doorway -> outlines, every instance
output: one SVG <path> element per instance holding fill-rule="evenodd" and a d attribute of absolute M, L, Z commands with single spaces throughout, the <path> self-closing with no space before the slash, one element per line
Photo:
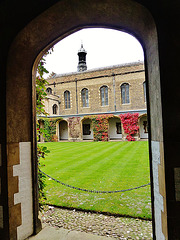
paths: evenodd
<path fill-rule="evenodd" d="M 110 118 L 109 121 L 109 134 L 110 140 L 121 140 L 122 138 L 122 128 L 120 118 L 119 118 L 113 117 L 115 118 Z"/>
<path fill-rule="evenodd" d="M 7 142 L 12 144 L 23 142 L 31 144 L 29 158 L 24 160 L 31 162 L 33 167 L 31 177 L 33 183 L 36 182 L 33 187 L 33 212 L 29 218 L 34 219 L 34 232 L 36 232 L 38 224 L 37 177 L 37 170 L 35 156 L 35 103 L 34 81 L 32 84 L 32 77 L 31 70 L 35 58 L 36 60 L 33 69 L 33 82 L 35 77 L 35 71 L 38 61 L 42 56 L 44 51 L 63 38 L 73 32 L 84 27 L 98 26 L 111 27 L 120 30 L 124 30 L 138 37 L 144 47 L 146 59 L 146 71 L 148 86 L 148 105 L 151 109 L 150 122 L 151 138 L 152 143 L 150 147 L 152 155 L 150 156 L 151 168 L 152 172 L 151 177 L 153 181 L 152 192 L 154 193 L 153 204 L 154 206 L 153 211 L 157 217 L 154 222 L 157 230 L 156 235 L 160 239 L 165 233 L 163 232 L 166 227 L 165 217 L 162 224 L 161 218 L 162 214 L 166 217 L 166 207 L 162 200 L 160 206 L 158 200 L 163 196 L 164 202 L 166 202 L 166 193 L 160 193 L 160 189 L 158 177 L 158 165 L 162 165 L 164 171 L 163 162 L 156 162 L 157 159 L 163 158 L 163 138 L 161 110 L 159 65 L 157 36 L 154 21 L 148 10 L 139 4 L 133 1 L 106 1 L 106 8 L 104 2 L 90 1 L 86 2 L 78 1 L 75 8 L 73 1 L 66 2 L 60 1 L 26 26 L 19 34 L 13 43 L 9 55 L 9 66 L 7 70 L 7 107 L 8 111 L 7 116 Z M 26 236 L 32 234 L 33 232 L 27 233 L 24 226 L 21 232 L 25 231 Z M 12 93 L 17 96 L 16 101 L 12 101 Z M 161 175 L 161 183 L 165 183 L 164 175 Z M 24 186 L 24 189 L 28 189 L 31 194 L 32 190 Z M 23 218 L 26 219 L 26 213 L 23 212 Z M 25 147 L 21 152 L 26 154 Z M 12 74 L 14 68 L 17 74 Z M 31 95 L 33 96 L 33 105 L 31 101 Z M 18 92 L 22 93 L 19 98 Z M 54 16 L 56 16 L 56 21 L 54 21 Z M 18 110 L 18 114 L 13 114 Z M 16 128 L 16 132 L 11 130 Z M 33 84 L 33 94 L 32 94 L 32 86 Z M 72 4 L 74 7 L 72 12 Z M 17 171 L 17 177 L 19 176 Z"/>
<path fill-rule="evenodd" d="M 59 140 L 68 140 L 68 125 L 67 121 L 63 120 L 59 122 Z"/>

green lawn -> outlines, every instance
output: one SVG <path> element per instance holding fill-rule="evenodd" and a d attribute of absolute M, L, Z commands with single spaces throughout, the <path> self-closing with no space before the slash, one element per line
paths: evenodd
<path fill-rule="evenodd" d="M 42 143 L 51 151 L 45 161 L 45 167 L 42 168 L 42 171 L 63 182 L 78 187 L 93 190 L 118 190 L 130 188 L 149 183 L 150 181 L 149 175 L 148 142 L 146 141 L 141 141 L 137 142 L 70 142 Z M 128 192 L 120 193 L 106 194 L 88 193 L 68 188 L 59 184 L 48 178 L 47 177 L 46 185 L 47 198 L 46 204 L 47 203 L 59 206 L 73 207 L 79 209 L 92 210 L 102 212 L 107 212 L 149 219 L 151 218 L 151 209 L 150 186 Z"/>

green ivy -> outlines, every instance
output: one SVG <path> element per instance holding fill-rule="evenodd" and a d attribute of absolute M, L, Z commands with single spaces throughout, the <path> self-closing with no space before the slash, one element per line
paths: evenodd
<path fill-rule="evenodd" d="M 44 120 L 44 124 L 45 136 L 45 142 L 51 142 L 56 134 L 56 121 L 52 120 Z"/>
<path fill-rule="evenodd" d="M 41 206 L 44 200 L 46 200 L 46 194 L 44 190 L 44 189 L 46 186 L 46 176 L 39 170 L 44 166 L 45 166 L 44 162 L 43 162 L 50 151 L 47 149 L 48 148 L 41 145 L 38 145 L 37 148 L 37 152 L 38 168 L 38 185 L 39 195 L 39 199 L 40 209 L 41 207 Z"/>
<path fill-rule="evenodd" d="M 47 69 L 44 66 L 46 62 L 47 61 L 43 58 L 42 58 L 39 63 L 37 68 L 36 81 L 36 114 L 39 115 L 47 115 L 45 108 L 44 101 L 43 101 L 46 97 L 47 96 L 46 89 L 45 85 L 48 83 L 43 77 L 44 73 L 49 73 Z M 39 195 L 39 199 L 40 207 L 42 202 L 42 201 L 46 199 L 45 192 L 44 192 L 46 176 L 39 171 L 43 165 L 41 162 L 42 159 L 45 159 L 45 157 L 49 152 L 50 151 L 46 148 L 42 146 L 38 145 L 37 147 L 37 151 L 38 171 L 38 185 Z M 45 130 L 40 128 L 38 121 L 37 122 L 37 139 L 41 133 L 45 134 L 46 132 Z M 50 49 L 44 56 L 48 55 L 49 54 L 54 50 L 52 49 Z"/>
<path fill-rule="evenodd" d="M 102 114 L 100 115 L 91 115 L 85 118 L 86 119 L 91 119 L 92 121 L 92 126 L 94 135 L 93 138 L 94 136 L 94 141 L 108 141 L 109 139 L 108 137 L 109 123 L 108 119 L 114 116 L 111 114 Z"/>

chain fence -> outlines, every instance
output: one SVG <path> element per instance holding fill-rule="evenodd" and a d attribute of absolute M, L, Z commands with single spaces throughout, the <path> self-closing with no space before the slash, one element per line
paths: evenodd
<path fill-rule="evenodd" d="M 150 183 L 135 187 L 121 190 L 107 191 L 95 190 L 91 190 L 77 187 L 64 183 L 63 182 L 56 179 L 47 174 L 40 170 L 39 170 L 40 172 L 49 178 L 58 183 L 69 188 L 75 189 L 81 191 L 93 193 L 119 193 L 129 191 L 134 190 L 145 187 L 149 185 L 150 185 Z"/>

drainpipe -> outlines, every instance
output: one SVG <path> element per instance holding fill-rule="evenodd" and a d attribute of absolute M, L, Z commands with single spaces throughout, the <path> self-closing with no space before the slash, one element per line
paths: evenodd
<path fill-rule="evenodd" d="M 116 74 L 112 73 L 113 79 L 113 85 L 114 99 L 114 110 L 116 113 L 116 95 L 115 82 L 115 75 Z"/>
<path fill-rule="evenodd" d="M 78 100 L 77 87 L 77 78 L 75 79 L 76 89 L 76 112 L 78 115 Z"/>
<path fill-rule="evenodd" d="M 58 100 L 59 110 L 59 116 L 60 114 L 60 106 L 61 102 L 62 101 Z M 60 98 L 60 97 L 59 96 L 59 98 Z"/>
<path fill-rule="evenodd" d="M 54 96 L 56 94 L 55 87 L 56 87 L 56 83 L 55 82 L 53 83 L 54 87 Z"/>

